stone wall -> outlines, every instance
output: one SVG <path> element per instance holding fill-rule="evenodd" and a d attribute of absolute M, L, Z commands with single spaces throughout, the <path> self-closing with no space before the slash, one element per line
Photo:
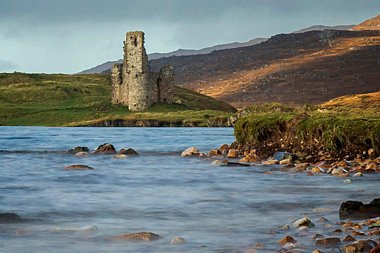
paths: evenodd
<path fill-rule="evenodd" d="M 169 65 L 162 67 L 159 74 L 159 78 L 157 83 L 158 88 L 160 91 L 157 97 L 158 102 L 170 104 L 173 103 L 173 99 L 174 95 L 173 93 L 174 75 L 174 71 L 173 66 Z"/>
<path fill-rule="evenodd" d="M 112 88 L 113 86 L 112 93 L 112 102 L 113 104 L 117 104 L 122 103 L 122 95 L 123 75 L 123 64 L 115 64 L 112 68 L 111 72 L 112 78 Z"/>

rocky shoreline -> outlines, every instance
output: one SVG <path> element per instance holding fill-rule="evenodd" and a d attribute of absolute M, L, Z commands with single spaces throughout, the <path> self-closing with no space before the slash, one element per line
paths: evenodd
<path fill-rule="evenodd" d="M 281 248 L 278 252 L 307 252 L 304 243 L 314 244 L 316 249 L 312 253 L 331 252 L 342 252 L 346 253 L 365 252 L 376 253 L 380 252 L 380 199 L 376 199 L 367 205 L 357 201 L 344 201 L 340 207 L 339 214 L 341 221 L 332 222 L 323 217 L 318 220 L 318 230 L 315 229 L 315 225 L 309 218 L 305 217 L 293 222 L 292 226 L 286 225 L 279 227 L 274 233 L 286 234 L 278 243 Z M 369 176 L 380 173 L 380 157 L 376 157 L 376 151 L 372 149 L 355 156 L 348 156 L 341 158 L 326 157 L 324 152 L 320 152 L 318 157 L 312 157 L 305 153 L 302 157 L 286 151 L 276 152 L 268 157 L 268 149 L 263 152 L 255 148 L 234 143 L 230 145 L 224 144 L 204 154 L 195 147 L 190 147 L 181 153 L 181 157 L 193 157 L 213 159 L 212 163 L 220 166 L 235 167 L 248 167 L 260 165 L 269 168 L 262 173 L 271 174 L 271 168 L 277 167 L 282 171 L 293 173 L 304 173 L 310 176 L 328 175 L 342 178 L 344 183 L 351 183 L 352 178 L 358 177 Z M 268 250 L 267 245 L 274 242 L 262 242 L 251 247 L 244 253 L 255 253 L 264 250 Z M 324 230 L 324 235 L 318 232 Z"/>

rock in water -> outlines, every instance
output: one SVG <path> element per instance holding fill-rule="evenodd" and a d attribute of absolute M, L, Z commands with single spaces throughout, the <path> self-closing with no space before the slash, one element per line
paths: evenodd
<path fill-rule="evenodd" d="M 124 159 L 128 157 L 127 155 L 123 154 L 116 154 L 118 155 L 114 155 L 113 158 L 116 159 Z"/>
<path fill-rule="evenodd" d="M 176 237 L 172 239 L 170 243 L 172 245 L 178 245 L 186 243 L 186 240 L 184 238 L 180 237 Z"/>
<path fill-rule="evenodd" d="M 340 207 L 339 212 L 340 219 L 368 219 L 375 218 L 380 216 L 380 198 L 378 199 L 374 199 L 371 203 L 367 204 L 363 204 L 362 202 L 356 201 L 347 201 L 342 203 Z"/>
<path fill-rule="evenodd" d="M 288 243 L 294 243 L 298 242 L 292 237 L 290 236 L 286 236 L 282 238 L 279 242 L 279 244 L 283 246 Z"/>
<path fill-rule="evenodd" d="M 199 151 L 196 147 L 191 147 L 186 149 L 181 153 L 181 157 L 194 156 L 199 156 L 200 152 Z"/>
<path fill-rule="evenodd" d="M 71 228 L 62 228 L 58 227 L 50 230 L 50 232 L 55 233 L 76 233 L 89 234 L 97 232 L 98 230 L 97 226 L 83 226 L 85 227 Z"/>
<path fill-rule="evenodd" d="M 324 238 L 318 239 L 316 241 L 316 245 L 318 246 L 331 247 L 335 247 L 339 245 L 341 243 L 340 238 L 332 237 L 328 238 Z"/>
<path fill-rule="evenodd" d="M 15 213 L 0 213 L 0 224 L 17 223 L 22 221 L 21 217 Z"/>
<path fill-rule="evenodd" d="M 137 233 L 131 233 L 123 234 L 116 236 L 111 237 L 110 240 L 115 241 L 151 241 L 160 239 L 161 237 L 157 234 L 149 232 L 141 232 Z"/>
<path fill-rule="evenodd" d="M 305 217 L 300 219 L 299 219 L 293 222 L 293 227 L 297 228 L 305 226 L 310 228 L 315 226 L 314 224 L 309 218 Z"/>
<path fill-rule="evenodd" d="M 79 152 L 74 155 L 77 157 L 85 157 L 89 154 L 86 152 Z"/>
<path fill-rule="evenodd" d="M 98 154 L 116 154 L 116 150 L 112 144 L 106 143 L 101 145 L 95 150 L 95 152 L 93 153 Z"/>
<path fill-rule="evenodd" d="M 238 150 L 234 149 L 230 149 L 228 152 L 227 157 L 230 158 L 238 158 Z"/>
<path fill-rule="evenodd" d="M 343 250 L 343 252 L 348 253 L 365 252 L 369 252 L 374 248 L 378 245 L 377 244 L 375 241 L 369 240 L 360 240 L 345 246 Z"/>
<path fill-rule="evenodd" d="M 222 144 L 219 148 L 220 151 L 223 152 L 227 152 L 229 150 L 230 146 L 227 144 Z"/>
<path fill-rule="evenodd" d="M 68 170 L 94 170 L 94 168 L 86 165 L 76 164 L 71 165 L 65 166 L 65 169 Z"/>
<path fill-rule="evenodd" d="M 87 147 L 83 147 L 80 146 L 73 148 L 69 150 L 68 149 L 68 153 L 72 154 L 76 154 L 80 152 L 87 152 L 85 153 L 89 152 L 89 149 Z"/>
<path fill-rule="evenodd" d="M 130 156 L 137 156 L 139 155 L 134 149 L 130 148 L 126 149 L 122 149 L 117 153 L 120 154 Z"/>
<path fill-rule="evenodd" d="M 214 149 L 210 150 L 208 154 L 210 157 L 221 156 L 222 156 L 222 152 L 218 149 Z"/>

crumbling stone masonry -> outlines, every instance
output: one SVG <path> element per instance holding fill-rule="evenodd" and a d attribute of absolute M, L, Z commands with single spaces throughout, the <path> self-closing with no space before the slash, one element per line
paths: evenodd
<path fill-rule="evenodd" d="M 112 69 L 112 104 L 123 104 L 129 107 L 129 110 L 134 111 L 142 111 L 146 110 L 154 103 L 173 103 L 173 91 L 174 77 L 173 66 L 169 65 L 162 67 L 159 72 L 149 72 L 148 59 L 144 45 L 144 33 L 140 31 L 128 32 L 126 35 L 126 39 L 124 42 L 124 62 L 121 64 L 115 64 Z"/>

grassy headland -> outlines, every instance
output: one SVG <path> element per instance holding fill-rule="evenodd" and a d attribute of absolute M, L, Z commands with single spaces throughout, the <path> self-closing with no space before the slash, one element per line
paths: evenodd
<path fill-rule="evenodd" d="M 363 152 L 373 148 L 378 155 L 380 152 L 380 92 L 370 94 L 349 96 L 339 98 L 319 106 L 292 107 L 279 104 L 269 104 L 251 107 L 240 113 L 240 117 L 235 126 L 235 133 L 238 143 L 253 148 L 257 148 L 265 155 L 273 154 L 275 150 L 284 150 L 293 152 L 302 156 L 308 155 L 314 157 L 342 157 L 349 155 L 363 154 Z"/>
<path fill-rule="evenodd" d="M 173 125 L 185 123 L 189 125 L 204 126 L 225 123 L 235 110 L 232 106 L 225 103 L 180 87 L 175 87 L 175 100 L 179 103 L 174 105 L 156 104 L 146 112 L 140 113 L 131 113 L 126 106 L 111 105 L 111 83 L 110 76 L 106 74 L 78 75 L 48 74 L 1 73 L 0 78 L 0 125 L 55 126 L 102 125 L 102 122 L 121 121 L 136 121 L 153 120 L 162 125 Z"/>

